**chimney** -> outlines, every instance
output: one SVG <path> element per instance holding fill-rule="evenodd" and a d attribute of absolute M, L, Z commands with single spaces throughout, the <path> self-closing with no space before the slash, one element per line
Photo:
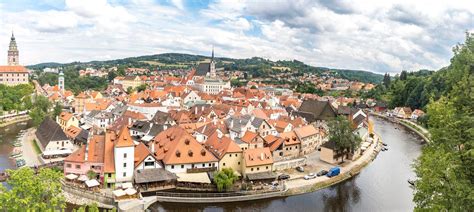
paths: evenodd
<path fill-rule="evenodd" d="M 264 160 L 264 153 L 261 153 L 260 158 L 262 160 Z"/>
<path fill-rule="evenodd" d="M 155 151 L 155 142 L 152 142 L 151 148 L 151 152 L 154 153 Z"/>

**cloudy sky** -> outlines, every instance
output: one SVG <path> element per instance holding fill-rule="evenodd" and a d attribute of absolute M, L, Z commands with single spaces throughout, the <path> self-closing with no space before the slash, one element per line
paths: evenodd
<path fill-rule="evenodd" d="M 387 72 L 396 73 L 402 70 L 437 69 L 448 64 L 452 55 L 451 50 L 454 45 L 463 41 L 466 31 L 474 31 L 474 1 L 431 1 L 419 0 L 415 1 L 367 0 L 348 1 L 340 0 L 235 0 L 195 1 L 175 0 L 13 0 L 0 0 L 0 57 L 6 60 L 6 56 L 11 30 L 14 30 L 20 51 L 20 60 L 22 64 L 34 64 L 42 62 L 65 62 L 99 60 L 173 52 L 209 55 L 214 44 L 217 57 L 244 58 L 258 56 L 274 60 L 283 59 L 296 59 L 312 65 L 339 68 L 359 69 L 382 73 Z"/>

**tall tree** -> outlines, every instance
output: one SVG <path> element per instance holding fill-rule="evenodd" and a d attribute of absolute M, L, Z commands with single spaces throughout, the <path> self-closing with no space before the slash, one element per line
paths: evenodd
<path fill-rule="evenodd" d="M 53 117 L 55 118 L 60 115 L 60 114 L 62 111 L 62 106 L 58 101 L 57 103 L 56 101 L 55 106 L 53 110 Z"/>
<path fill-rule="evenodd" d="M 62 189 L 60 181 L 63 176 L 61 172 L 46 168 L 40 169 L 38 175 L 30 168 L 26 167 L 16 170 L 7 170 L 9 177 L 7 182 L 11 189 L 7 189 L 0 184 L 0 210 L 5 211 L 59 211 L 65 208 L 65 201 L 62 195 Z"/>
<path fill-rule="evenodd" d="M 473 148 L 474 142 L 474 71 L 474 39 L 472 34 L 467 34 L 465 44 L 456 46 L 454 50 L 454 56 L 451 60 L 451 65 L 441 73 L 445 79 L 443 83 L 444 96 L 428 105 L 428 125 L 431 135 L 431 143 L 424 148 L 421 155 L 414 165 L 415 171 L 418 178 L 415 183 L 415 190 L 414 201 L 416 205 L 415 210 L 452 211 L 471 211 L 474 207 L 474 152 Z"/>
<path fill-rule="evenodd" d="M 390 76 L 387 72 L 384 76 L 383 81 L 384 82 L 382 82 L 385 87 L 385 88 L 389 88 L 390 86 L 390 80 L 391 82 Z"/>
<path fill-rule="evenodd" d="M 334 119 L 328 123 L 329 129 L 329 142 L 335 142 L 336 150 L 338 154 L 342 156 L 342 163 L 345 157 L 350 153 L 352 153 L 359 147 L 361 142 L 361 138 L 357 135 L 353 133 L 353 129 L 348 119 L 344 116 L 339 116 Z"/>
<path fill-rule="evenodd" d="M 400 80 L 406 80 L 407 78 L 407 71 L 403 70 L 400 75 Z"/>

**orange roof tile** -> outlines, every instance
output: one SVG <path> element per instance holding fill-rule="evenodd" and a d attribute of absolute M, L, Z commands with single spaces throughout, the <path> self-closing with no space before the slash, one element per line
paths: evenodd
<path fill-rule="evenodd" d="M 134 156 L 134 163 L 135 167 L 136 167 L 150 155 L 153 157 L 155 156 L 150 152 L 150 151 L 143 143 L 139 143 L 136 147 L 135 145 Z"/>
<path fill-rule="evenodd" d="M 28 73 L 27 69 L 23 66 L 0 66 L 0 72 L 3 73 Z"/>
<path fill-rule="evenodd" d="M 309 136 L 314 135 L 318 133 L 318 130 L 312 125 L 307 125 L 299 128 L 295 128 L 294 130 L 296 134 L 299 138 L 304 138 Z"/>
<path fill-rule="evenodd" d="M 104 158 L 104 172 L 107 173 L 113 173 L 115 172 L 114 153 L 114 145 L 116 137 L 116 136 L 115 132 L 111 131 L 107 131 L 105 135 L 105 139 Z"/>
<path fill-rule="evenodd" d="M 265 148 L 260 148 L 248 149 L 243 152 L 245 163 L 247 167 L 264 165 L 273 164 L 273 159 L 269 148 L 267 147 L 263 147 Z"/>
<path fill-rule="evenodd" d="M 209 137 L 205 143 L 206 148 L 216 156 L 216 157 L 221 158 L 227 153 L 234 153 L 243 152 L 240 148 L 233 140 L 228 137 L 224 136 L 220 138 L 218 137 L 218 133 L 216 132 Z"/>
<path fill-rule="evenodd" d="M 116 147 L 127 147 L 134 146 L 133 139 L 132 140 L 129 130 L 130 129 L 126 126 L 124 126 L 120 132 L 118 136 L 117 140 L 115 144 Z"/>
<path fill-rule="evenodd" d="M 65 121 L 67 121 L 73 117 L 73 114 L 68 112 L 61 112 L 59 116 L 59 118 Z"/>
<path fill-rule="evenodd" d="M 215 162 L 219 160 L 198 142 L 195 138 L 188 133 L 182 128 L 178 126 L 174 126 L 160 133 L 154 138 L 153 142 L 155 142 L 155 148 L 157 159 L 162 160 L 166 164 L 178 164 L 201 163 Z"/>
<path fill-rule="evenodd" d="M 249 144 L 254 142 L 256 137 L 258 136 L 258 134 L 250 131 L 246 131 L 244 135 L 241 139 L 241 141 L 242 141 Z"/>

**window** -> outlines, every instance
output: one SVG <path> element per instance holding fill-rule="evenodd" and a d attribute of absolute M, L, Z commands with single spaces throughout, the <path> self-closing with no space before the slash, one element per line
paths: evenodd
<path fill-rule="evenodd" d="M 238 166 L 239 165 L 242 163 L 238 162 Z"/>
<path fill-rule="evenodd" d="M 80 169 L 81 167 L 81 165 L 76 165 L 76 169 Z"/>
<path fill-rule="evenodd" d="M 209 163 L 209 167 L 211 167 L 211 163 Z"/>
<path fill-rule="evenodd" d="M 171 169 L 174 169 L 174 165 L 171 165 Z"/>
<path fill-rule="evenodd" d="M 257 171 L 259 171 L 259 167 L 257 167 Z"/>
<path fill-rule="evenodd" d="M 125 163 L 123 163 L 123 167 L 125 168 L 127 164 Z"/>
<path fill-rule="evenodd" d="M 232 154 L 230 154 L 229 157 L 232 157 Z"/>
<path fill-rule="evenodd" d="M 184 168 L 184 165 L 181 165 L 181 168 Z"/>
<path fill-rule="evenodd" d="M 235 154 L 235 157 L 237 157 L 237 154 Z"/>
<path fill-rule="evenodd" d="M 67 168 L 71 168 L 71 164 L 69 163 L 67 163 L 66 166 Z"/>
<path fill-rule="evenodd" d="M 123 158 L 127 158 L 127 153 L 124 153 L 124 154 Z"/>
<path fill-rule="evenodd" d="M 112 176 L 112 174 L 110 173 L 108 173 L 108 177 L 111 178 Z"/>
<path fill-rule="evenodd" d="M 126 172 L 123 172 L 123 177 L 126 177 Z"/>
<path fill-rule="evenodd" d="M 251 171 L 255 170 L 253 169 L 255 168 L 251 168 Z"/>
<path fill-rule="evenodd" d="M 223 166 L 226 166 L 225 162 L 224 164 L 223 162 Z"/>
<path fill-rule="evenodd" d="M 268 166 L 266 166 L 267 171 L 268 170 Z"/>
<path fill-rule="evenodd" d="M 145 162 L 145 166 L 154 166 L 154 162 L 152 161 L 150 162 Z"/>

